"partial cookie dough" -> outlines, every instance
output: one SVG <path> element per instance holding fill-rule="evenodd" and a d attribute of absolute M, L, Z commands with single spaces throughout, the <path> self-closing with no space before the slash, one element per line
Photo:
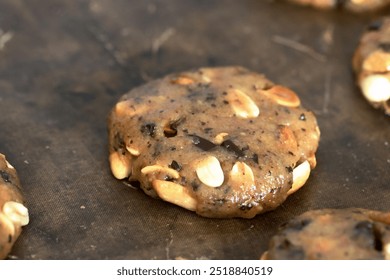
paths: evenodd
<path fill-rule="evenodd" d="M 312 112 L 303 108 L 297 95 L 291 90 L 283 86 L 274 84 L 263 76 L 241 67 L 223 67 L 219 68 L 206 68 L 167 76 L 134 89 L 124 95 L 112 110 L 109 120 L 109 159 L 112 172 L 116 178 L 139 182 L 144 192 L 153 197 L 157 197 L 195 212 L 202 216 L 223 218 L 230 217 L 251 218 L 258 214 L 276 208 L 291 194 L 304 185 L 316 163 L 315 153 L 319 144 L 320 133 L 315 117 Z"/>
<path fill-rule="evenodd" d="M 342 8 L 350 11 L 359 13 L 364 12 L 375 11 L 384 8 L 390 4 L 390 0 L 287 0 L 287 1 L 298 4 L 307 6 L 311 6 L 316 8 L 323 9 Z"/>
<path fill-rule="evenodd" d="M 353 61 L 353 68 L 356 74 L 357 82 L 364 96 L 373 107 L 383 109 L 386 115 L 390 115 L 390 17 L 387 17 L 372 23 L 361 37 L 360 42 L 354 54 Z"/>
<path fill-rule="evenodd" d="M 355 208 L 347 209 L 326 209 L 309 211 L 299 216 L 294 218 L 286 224 L 282 226 L 278 233 L 271 239 L 268 251 L 263 254 L 262 259 L 279 260 L 295 259 L 296 260 L 322 260 L 363 259 L 382 259 L 390 260 L 390 212 L 386 213 L 382 212 Z"/>
<path fill-rule="evenodd" d="M 13 245 L 19 236 L 22 230 L 22 226 L 29 224 L 29 217 L 27 208 L 24 205 L 24 199 L 21 192 L 20 183 L 16 171 L 12 165 L 7 162 L 4 155 L 0 153 L 0 259 L 5 259 L 11 250 Z"/>

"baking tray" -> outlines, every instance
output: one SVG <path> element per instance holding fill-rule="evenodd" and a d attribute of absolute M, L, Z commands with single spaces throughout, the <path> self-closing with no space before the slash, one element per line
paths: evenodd
<path fill-rule="evenodd" d="M 31 221 L 18 240 L 9 258 L 18 259 L 258 259 L 278 227 L 292 217 L 310 209 L 327 208 L 362 207 L 390 211 L 390 133 L 389 118 L 366 103 L 355 84 L 351 68 L 351 57 L 365 24 L 383 14 L 356 15 L 339 11 L 322 11 L 290 5 L 280 1 L 189 0 L 139 1 L 80 0 L 24 1 L 0 0 L 1 43 L 0 48 L 0 150 L 17 169 L 28 205 Z M 322 134 L 317 155 L 318 165 L 306 185 L 275 210 L 250 219 L 207 219 L 165 202 L 148 197 L 141 191 L 115 179 L 110 173 L 108 161 L 107 115 L 120 96 L 135 86 L 170 73 L 199 67 L 239 65 L 264 74 L 273 81 L 292 88 L 300 95 L 303 105 L 316 113 Z"/>

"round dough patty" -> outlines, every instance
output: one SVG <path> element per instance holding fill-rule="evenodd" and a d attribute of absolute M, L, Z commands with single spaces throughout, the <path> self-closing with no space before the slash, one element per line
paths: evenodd
<path fill-rule="evenodd" d="M 286 0 L 293 3 L 307 6 L 311 6 L 322 9 L 342 8 L 354 12 L 365 12 L 378 10 L 387 6 L 390 4 L 390 0 Z"/>
<path fill-rule="evenodd" d="M 353 67 L 356 74 L 358 87 L 360 87 L 363 94 L 370 104 L 376 108 L 382 108 L 387 115 L 390 115 L 390 17 L 387 17 L 372 23 L 363 34 L 353 57 Z"/>
<path fill-rule="evenodd" d="M 222 67 L 220 68 L 206 68 L 167 76 L 134 89 L 123 96 L 113 109 L 109 118 L 109 146 L 111 171 L 116 178 L 139 182 L 144 192 L 153 197 L 157 197 L 190 210 L 206 217 L 238 217 L 251 218 L 260 213 L 276 208 L 290 195 L 305 183 L 316 163 L 314 154 L 318 145 L 320 133 L 313 113 L 301 107 L 299 97 L 290 89 L 274 84 L 263 76 L 240 67 Z"/>
<path fill-rule="evenodd" d="M 281 227 L 280 231 L 271 239 L 268 252 L 263 254 L 262 259 L 280 260 L 293 259 L 339 260 L 344 259 L 390 259 L 390 213 L 354 208 L 347 209 L 326 209 L 309 211 L 293 219 Z"/>
<path fill-rule="evenodd" d="M 0 153 L 0 259 L 3 259 L 7 256 L 16 240 L 19 236 L 22 229 L 21 227 L 28 224 L 29 220 L 28 212 L 27 208 L 23 204 L 24 199 L 21 192 L 20 183 L 15 169 L 6 160 L 4 155 Z"/>

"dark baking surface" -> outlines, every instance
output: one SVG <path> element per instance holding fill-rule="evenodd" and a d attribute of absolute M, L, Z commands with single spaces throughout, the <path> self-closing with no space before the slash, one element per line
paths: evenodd
<path fill-rule="evenodd" d="M 281 223 L 309 209 L 359 207 L 390 211 L 390 118 L 367 104 L 355 86 L 350 64 L 352 54 L 365 25 L 379 14 L 356 15 L 335 11 L 323 12 L 295 6 L 278 1 L 191 0 L 170 0 L 116 1 L 104 0 L 76 1 L 58 0 L 44 1 L 0 0 L 0 150 L 17 169 L 29 207 L 31 222 L 23 231 L 9 258 L 21 259 L 257 259 L 266 248 L 269 240 Z M 279 208 L 250 220 L 238 219 L 207 219 L 163 201 L 155 200 L 115 179 L 109 171 L 106 122 L 109 111 L 122 94 L 136 86 L 169 73 L 205 66 L 218 66 L 240 65 L 264 74 L 273 81 L 290 87 L 299 93 L 303 105 L 316 113 L 322 134 L 317 156 L 318 164 L 306 186 L 292 196 Z"/>

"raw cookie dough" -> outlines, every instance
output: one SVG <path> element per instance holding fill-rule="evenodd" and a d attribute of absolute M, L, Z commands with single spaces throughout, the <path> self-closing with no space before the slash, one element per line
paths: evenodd
<path fill-rule="evenodd" d="M 278 233 L 271 239 L 268 251 L 262 255 L 262 259 L 280 260 L 293 259 L 299 260 L 304 259 L 329 260 L 352 259 L 390 259 L 390 212 L 386 213 L 382 212 L 355 208 L 347 209 L 326 209 L 309 211 L 299 216 L 294 218 L 286 224 L 282 226 Z"/>
<path fill-rule="evenodd" d="M 312 112 L 301 107 L 299 97 L 288 88 L 274 84 L 263 76 L 240 67 L 222 67 L 220 68 L 206 68 L 167 76 L 134 89 L 123 96 L 113 109 L 109 118 L 109 159 L 112 172 L 116 178 L 139 182 L 144 192 L 153 197 L 157 197 L 207 217 L 238 217 L 251 218 L 260 213 L 276 208 L 291 194 L 300 188 L 307 180 L 311 170 L 316 164 L 315 154 L 319 141 L 320 134 L 315 117 Z"/>
<path fill-rule="evenodd" d="M 373 107 L 378 108 L 382 108 L 387 115 L 390 115 L 390 17 L 387 17 L 372 23 L 367 29 L 362 36 L 353 58 L 353 68 L 356 74 L 357 82 L 364 96 Z"/>
<path fill-rule="evenodd" d="M 27 208 L 23 204 L 24 199 L 21 193 L 20 184 L 16 171 L 6 160 L 4 155 L 0 153 L 0 259 L 6 258 L 16 240 L 19 236 L 22 229 L 21 227 L 27 225 L 29 221 L 29 217 Z"/>
<path fill-rule="evenodd" d="M 378 10 L 387 6 L 390 4 L 390 0 L 286 0 L 290 2 L 295 3 L 302 5 L 310 6 L 322 9 L 342 8 L 354 12 L 365 12 Z"/>

